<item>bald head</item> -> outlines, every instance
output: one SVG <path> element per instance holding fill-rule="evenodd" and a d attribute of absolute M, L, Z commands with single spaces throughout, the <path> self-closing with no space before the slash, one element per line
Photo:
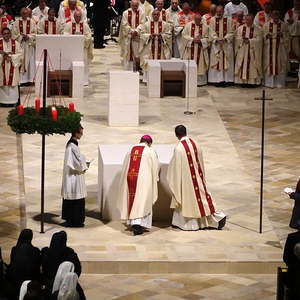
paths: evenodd
<path fill-rule="evenodd" d="M 136 11 L 138 9 L 139 5 L 139 0 L 133 0 L 130 2 L 130 6 L 132 10 Z"/>
<path fill-rule="evenodd" d="M 24 20 L 27 19 L 29 16 L 29 12 L 27 8 L 21 8 L 20 13 L 20 14 L 23 20 L 24 18 Z"/>
<path fill-rule="evenodd" d="M 197 13 L 194 18 L 195 23 L 198 27 L 200 25 L 202 21 L 202 17 L 201 14 Z"/>
<path fill-rule="evenodd" d="M 164 5 L 164 1 L 162 0 L 156 0 L 155 4 L 156 8 L 160 11 L 163 9 Z"/>
<path fill-rule="evenodd" d="M 82 16 L 81 10 L 76 10 L 74 14 L 74 19 L 77 24 L 81 22 Z"/>

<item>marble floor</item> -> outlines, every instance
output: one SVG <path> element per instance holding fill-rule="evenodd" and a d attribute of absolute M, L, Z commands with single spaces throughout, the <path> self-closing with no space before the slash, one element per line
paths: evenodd
<path fill-rule="evenodd" d="M 67 229 L 70 245 L 77 251 L 87 273 L 83 278 L 93 294 L 98 279 L 126 283 L 126 278 L 120 274 L 132 273 L 129 278 L 134 281 L 134 273 L 151 273 L 148 278 L 155 281 L 157 272 L 171 282 L 182 273 L 202 273 L 194 278 L 196 282 L 221 280 L 217 275 L 215 279 L 203 273 L 236 273 L 243 279 L 252 273 L 261 273 L 261 279 L 249 276 L 254 285 L 267 292 L 265 299 L 272 297 L 276 281 L 273 275 L 281 262 L 282 250 L 286 236 L 291 230 L 288 225 L 293 203 L 281 192 L 285 186 L 294 186 L 299 177 L 298 173 L 300 140 L 299 130 L 300 90 L 292 88 L 277 90 L 267 89 L 267 95 L 273 98 L 267 105 L 264 208 L 263 223 L 263 234 L 258 234 L 259 208 L 261 103 L 253 99 L 260 96 L 262 89 L 218 88 L 207 86 L 198 89 L 198 98 L 191 99 L 191 110 L 195 113 L 189 117 L 183 114 L 186 104 L 183 98 L 169 97 L 162 99 L 148 99 L 145 85 L 140 86 L 140 126 L 136 128 L 116 128 L 107 126 L 108 99 L 108 86 L 107 71 L 121 69 L 118 48 L 110 44 L 106 49 L 95 51 L 95 59 L 90 68 L 90 85 L 85 90 L 84 100 L 74 99 L 76 109 L 83 113 L 84 136 L 80 143 L 81 150 L 90 158 L 97 158 L 97 145 L 103 143 L 107 144 L 134 143 L 145 133 L 152 135 L 156 144 L 176 144 L 172 128 L 181 122 L 188 127 L 190 135 L 198 140 L 203 148 L 208 184 L 217 206 L 230 216 L 225 231 L 182 232 L 171 228 L 166 224 L 155 224 L 152 230 L 143 237 L 132 237 L 119 222 L 102 222 L 99 218 L 99 204 L 97 200 L 97 159 L 92 165 L 86 176 L 88 188 L 86 228 Z M 20 229 L 27 226 L 34 230 L 34 243 L 41 247 L 48 245 L 52 232 L 65 229 L 61 226 L 60 211 L 61 206 L 60 191 L 63 155 L 67 136 L 51 136 L 46 138 L 46 215 L 45 234 L 40 234 L 40 167 L 41 137 L 34 135 L 15 136 L 6 125 L 7 108 L 0 108 L 0 161 L 1 165 L 0 208 L 0 245 L 7 260 L 10 248 L 14 245 Z M 183 299 L 212 299 L 212 294 L 203 294 L 185 293 Z M 107 299 L 141 299 L 140 295 L 114 295 L 107 291 Z M 172 296 L 160 297 L 159 293 L 144 296 L 153 299 L 167 299 Z M 227 276 L 224 284 L 230 289 L 236 284 Z M 90 273 L 112 273 L 118 276 L 94 275 Z M 219 290 L 223 283 L 212 286 Z M 241 283 L 241 295 L 245 289 Z M 253 299 L 255 294 L 245 299 Z M 217 299 L 235 299 L 230 297 Z"/>

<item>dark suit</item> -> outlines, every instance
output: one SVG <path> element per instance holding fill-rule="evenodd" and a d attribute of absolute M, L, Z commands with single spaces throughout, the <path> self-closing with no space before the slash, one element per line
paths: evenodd
<path fill-rule="evenodd" d="M 288 272 L 287 281 L 286 283 L 290 290 L 290 298 L 288 299 L 293 300 L 300 299 L 300 262 L 296 255 L 294 253 L 294 248 L 297 243 L 300 243 L 300 231 L 289 234 L 287 238 L 284 250 L 283 259 L 286 264 L 288 267 Z"/>
<path fill-rule="evenodd" d="M 300 180 L 299 180 L 296 187 L 296 191 L 295 193 L 291 193 L 290 196 L 291 199 L 294 199 L 294 205 L 292 213 L 292 215 L 290 223 L 290 227 L 295 229 L 300 230 Z"/>

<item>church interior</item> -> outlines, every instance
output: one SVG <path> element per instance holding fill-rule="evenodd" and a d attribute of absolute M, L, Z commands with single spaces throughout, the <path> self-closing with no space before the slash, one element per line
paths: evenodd
<path fill-rule="evenodd" d="M 125 71 L 121 62 L 120 49 L 117 36 L 107 42 L 104 49 L 93 48 L 93 59 L 89 64 L 89 83 L 81 88 L 73 82 L 73 91 L 78 97 L 61 96 L 47 97 L 47 103 L 52 106 L 72 102 L 82 115 L 83 136 L 80 140 L 80 150 L 91 164 L 85 174 L 87 194 L 85 201 L 85 225 L 79 228 L 66 227 L 61 217 L 62 201 L 61 191 L 65 149 L 71 133 L 45 135 L 44 211 L 41 215 L 42 134 L 16 134 L 7 123 L 9 113 L 13 107 L 0 107 L 0 160 L 1 164 L 0 183 L 0 260 L 9 264 L 12 247 L 16 245 L 21 229 L 32 229 L 34 246 L 40 249 L 49 245 L 52 235 L 59 231 L 66 231 L 68 238 L 67 243 L 78 255 L 82 269 L 79 282 L 87 299 L 152 300 L 171 300 L 278 299 L 300 299 L 296 298 L 282 298 L 281 273 L 288 272 L 283 257 L 287 236 L 296 231 L 289 226 L 295 200 L 291 199 L 284 191 L 287 186 L 294 189 L 299 179 L 300 121 L 300 92 L 297 75 L 288 73 L 284 88 L 271 88 L 260 85 L 254 88 L 237 85 L 221 86 L 210 84 L 195 87 L 195 96 L 189 96 L 190 86 L 186 89 L 184 97 L 177 95 L 150 96 L 149 86 L 143 81 L 143 75 L 138 75 L 138 110 L 131 104 L 120 110 L 123 101 L 128 98 L 126 91 L 126 73 L 123 82 L 112 84 L 112 73 L 133 72 Z M 143 235 L 133 236 L 130 230 L 117 218 L 111 218 L 109 209 L 114 210 L 115 202 L 107 203 L 103 198 L 103 177 L 109 183 L 117 163 L 113 160 L 120 155 L 122 145 L 135 145 L 145 133 L 153 138 L 153 145 L 170 152 L 165 156 L 171 156 L 178 141 L 173 129 L 180 124 L 186 125 L 188 135 L 197 141 L 202 150 L 207 184 L 218 209 L 224 211 L 228 219 L 223 230 L 207 230 L 185 231 L 172 227 L 170 201 L 159 189 L 159 199 L 153 208 L 153 225 Z M 20 86 L 20 103 L 30 107 L 35 107 L 36 92 L 41 93 L 41 83 L 34 86 Z M 207 13 L 213 1 L 190 1 L 198 10 Z M 264 124 L 264 151 L 262 168 L 262 92 L 266 94 Z M 281 13 L 293 7 L 293 1 L 273 1 Z M 116 124 L 124 117 L 130 125 L 114 125 L 111 116 L 113 109 L 119 109 Z M 160 177 L 166 171 L 168 162 L 161 162 Z M 112 94 L 118 97 L 116 108 L 111 106 Z M 258 1 L 241 1 L 248 5 L 259 5 Z M 102 152 L 105 147 L 109 150 L 105 157 Z M 132 126 L 133 119 L 137 115 L 137 124 Z M 59 57 L 51 57 L 50 59 L 59 61 Z M 135 90 L 132 84 L 128 90 Z M 261 174 L 263 169 L 263 187 Z"/>

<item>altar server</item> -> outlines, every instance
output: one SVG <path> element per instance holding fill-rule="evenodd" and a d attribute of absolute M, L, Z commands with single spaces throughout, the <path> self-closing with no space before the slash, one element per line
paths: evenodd
<path fill-rule="evenodd" d="M 34 21 L 29 17 L 30 11 L 26 8 L 22 8 L 20 13 L 21 17 L 14 22 L 12 30 L 12 38 L 16 40 L 20 43 L 22 50 L 23 48 L 24 57 L 23 62 L 21 68 L 21 73 L 22 71 L 20 83 L 32 83 L 34 79 L 35 70 L 36 68 L 35 63 L 35 39 L 37 31 L 36 25 Z"/>
<path fill-rule="evenodd" d="M 84 175 L 87 170 L 89 166 L 84 155 L 80 151 L 78 143 L 83 134 L 83 128 L 80 126 L 76 131 L 72 133 L 72 137 L 68 142 L 66 148 L 64 161 L 64 165 L 62 185 L 62 195 L 63 199 L 62 214 L 62 219 L 66 220 L 67 226 L 72 227 L 80 227 L 84 226 L 85 216 L 85 198 L 87 194 Z"/>
<path fill-rule="evenodd" d="M 74 21 L 66 24 L 64 27 L 64 34 L 67 35 L 83 35 L 84 37 L 84 63 L 85 69 L 84 84 L 86 87 L 89 83 L 89 63 L 92 61 L 93 57 L 93 51 L 92 36 L 90 28 L 87 22 L 83 21 L 81 11 L 76 11 L 74 14 Z"/>
<path fill-rule="evenodd" d="M 286 79 L 288 64 L 288 57 L 290 42 L 287 25 L 280 20 L 280 15 L 279 11 L 273 11 L 271 21 L 266 23 L 263 28 L 264 42 L 264 56 L 263 54 L 264 64 L 265 86 L 272 88 L 284 88 L 286 85 Z"/>
<path fill-rule="evenodd" d="M 20 79 L 20 67 L 22 63 L 22 59 L 23 53 L 19 43 L 16 41 L 11 39 L 11 32 L 9 28 L 5 28 L 1 31 L 2 37 L 0 40 L 0 62 L 2 67 L 0 69 L 0 101 L 1 105 L 6 106 L 12 106 L 16 104 L 19 96 L 18 91 L 18 87 Z"/>
<path fill-rule="evenodd" d="M 225 214 L 217 211 L 211 195 L 208 190 L 207 184 L 205 178 L 205 173 L 202 152 L 198 144 L 192 139 L 187 136 L 186 128 L 182 125 L 178 125 L 175 129 L 175 134 L 179 141 L 174 151 L 174 153 L 168 168 L 167 176 L 167 180 L 172 193 L 171 209 L 174 209 L 173 216 L 172 225 L 183 230 L 197 230 L 212 227 L 217 229 L 221 229 L 225 226 L 226 220 Z"/>
<path fill-rule="evenodd" d="M 43 18 L 38 24 L 38 34 L 61 34 L 61 30 L 62 30 L 60 22 L 56 19 L 55 14 L 55 10 L 51 8 L 48 12 L 48 16 L 47 18 Z"/>
<path fill-rule="evenodd" d="M 134 146 L 126 156 L 124 161 L 120 179 L 118 203 L 118 208 L 121 215 L 121 220 L 125 220 L 129 226 L 131 226 L 134 235 L 138 235 L 143 233 L 145 229 L 150 229 L 152 225 L 152 208 L 158 197 L 158 188 L 157 183 L 159 179 L 159 164 L 156 152 L 151 146 L 152 144 L 152 138 L 146 135 L 141 138 L 140 143 Z"/>
<path fill-rule="evenodd" d="M 138 0 L 132 0 L 130 4 L 131 7 L 127 10 L 123 12 L 121 24 L 119 34 L 119 43 L 121 50 L 121 56 L 123 60 L 123 65 L 126 70 L 134 70 L 134 65 L 139 63 L 139 56 L 140 34 L 140 29 L 141 29 L 140 25 L 146 21 L 143 11 L 139 6 Z"/>
<path fill-rule="evenodd" d="M 235 41 L 235 55 L 236 59 L 235 64 L 235 83 L 243 84 L 244 87 L 249 87 L 255 85 L 260 85 L 262 77 L 262 54 L 263 42 L 262 33 L 261 29 L 253 24 L 253 15 L 247 15 L 245 21 L 246 19 L 246 24 L 242 25 L 237 29 Z"/>
<path fill-rule="evenodd" d="M 181 48 L 183 49 L 183 59 L 190 59 L 195 60 L 198 67 L 198 78 L 197 82 L 198 86 L 207 84 L 207 72 L 209 64 L 209 58 L 208 49 L 209 45 L 208 36 L 208 27 L 203 24 L 201 15 L 196 13 L 194 21 L 188 23 L 184 28 L 182 35 L 183 44 Z"/>

